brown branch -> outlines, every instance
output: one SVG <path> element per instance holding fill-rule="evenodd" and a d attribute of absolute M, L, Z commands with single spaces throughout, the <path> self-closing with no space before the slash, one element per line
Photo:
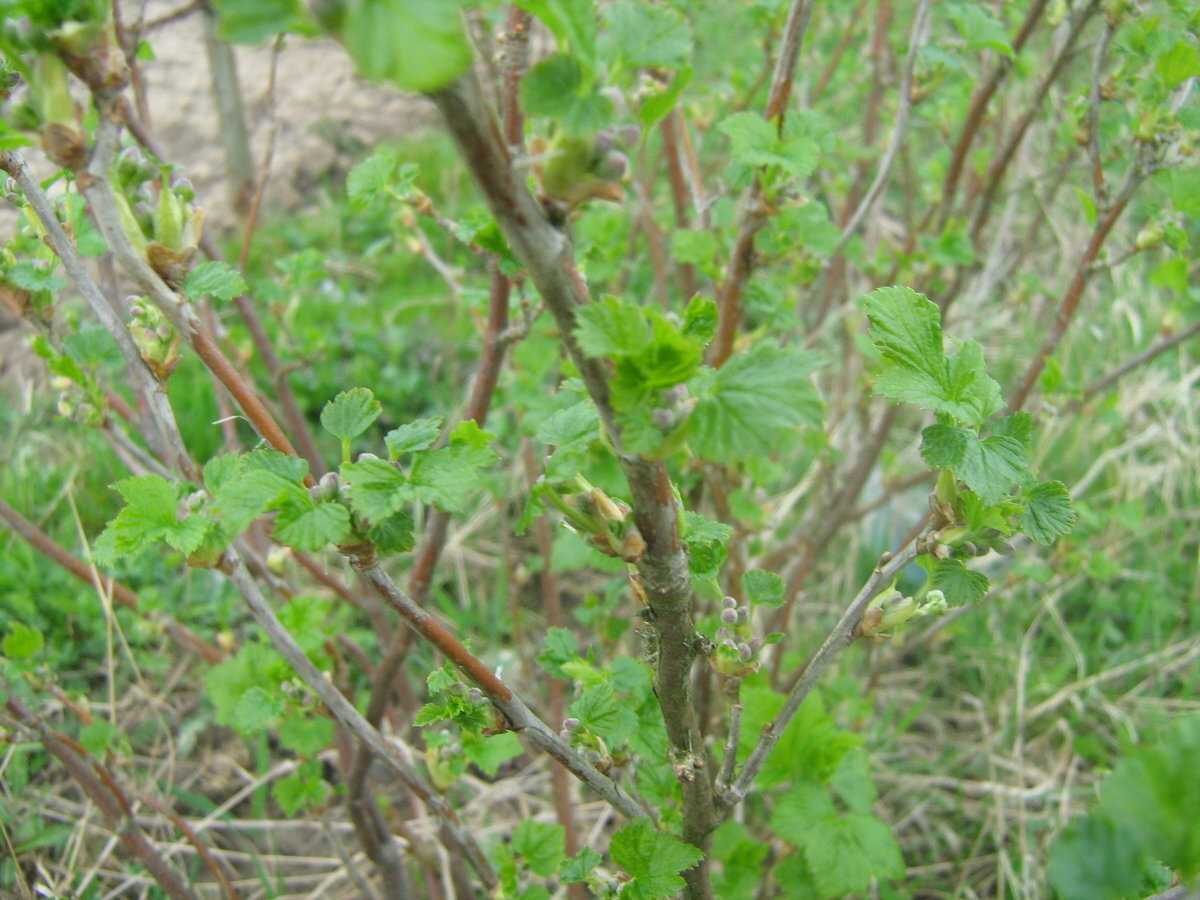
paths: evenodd
<path fill-rule="evenodd" d="M 823 95 L 846 50 L 854 38 L 856 25 L 862 17 L 863 12 L 868 0 L 859 0 L 847 21 L 847 25 L 843 30 L 841 39 L 831 55 L 827 64 L 811 93 L 810 102 L 815 105 Z"/>
<path fill-rule="evenodd" d="M 132 610 L 139 610 L 138 596 L 126 586 L 110 578 L 101 576 L 98 571 L 70 553 L 0 499 L 0 517 L 18 536 L 41 554 L 80 580 L 91 585 L 120 605 Z M 172 638 L 182 647 L 198 655 L 207 663 L 214 664 L 221 662 L 226 656 L 222 651 L 202 638 L 185 625 L 170 616 L 162 616 L 161 621 Z"/>
<path fill-rule="evenodd" d="M 1200 334 L 1200 322 L 1196 322 L 1182 331 L 1163 339 L 1086 387 L 1079 399 L 1072 401 L 1064 407 L 1064 412 L 1075 412 L 1089 399 L 1097 394 L 1107 390 L 1128 373 L 1152 360 L 1160 355 Z"/>
<path fill-rule="evenodd" d="M 102 813 L 108 826 L 172 900 L 198 900 L 178 872 L 167 863 L 130 813 L 131 804 L 111 774 L 74 741 L 45 727 L 24 704 L 7 690 L 5 707 L 23 726 L 33 732 L 48 752 L 60 761 L 83 791 Z"/>
<path fill-rule="evenodd" d="M 1061 73 L 1086 22 L 1098 8 L 1099 0 L 1090 0 L 1087 4 L 1079 9 L 1069 23 L 1067 34 L 1058 52 L 1046 73 L 1036 87 L 1033 99 L 984 175 L 983 186 L 968 232 L 973 240 L 977 240 L 990 215 L 995 194 L 1010 164 L 1037 114 L 1046 95 Z"/>
<path fill-rule="evenodd" d="M 703 746 L 691 701 L 690 672 L 698 649 L 691 613 L 693 599 L 689 575 L 678 528 L 678 511 L 665 465 L 622 453 L 603 362 L 583 354 L 574 337 L 575 309 L 589 300 L 587 288 L 575 267 L 568 237 L 550 223 L 518 174 L 474 76 L 468 75 L 446 88 L 430 94 L 499 227 L 555 319 L 564 348 L 578 370 L 622 466 L 631 491 L 635 522 L 646 543 L 646 554 L 637 564 L 660 647 L 655 681 L 677 777 L 684 794 L 684 839 L 705 851 L 717 823 Z M 578 755 L 563 756 L 555 747 L 562 740 L 537 719 L 528 734 L 567 766 L 577 765 Z M 691 898 L 711 898 L 711 887 L 705 862 L 685 873 Z M 623 814 L 640 815 L 631 798 L 621 798 Z M 496 702 L 514 724 L 520 726 L 504 702 Z M 571 770 L 593 787 L 590 772 Z M 608 789 L 612 784 L 602 777 L 601 785 Z"/>
<path fill-rule="evenodd" d="M 989 75 L 972 96 L 968 112 L 954 149 L 941 192 L 942 212 L 939 221 L 941 227 L 949 215 L 967 154 L 975 139 L 991 99 L 1012 67 L 1013 60 L 1002 54 Z M 1049 0 L 1034 0 L 1019 31 L 1012 44 L 1014 58 L 1018 56 L 1040 19 Z"/>
<path fill-rule="evenodd" d="M 1107 191 L 1103 169 L 1099 118 L 1102 99 L 1100 82 L 1106 53 L 1115 29 L 1115 24 L 1109 20 L 1097 45 L 1094 57 L 1092 75 L 1089 91 L 1088 124 L 1088 149 L 1093 185 L 1093 195 L 1097 208 L 1105 208 L 1107 204 Z"/>
<path fill-rule="evenodd" d="M 1023 376 L 1006 409 L 1009 414 L 1023 408 L 1035 385 L 1049 355 L 1055 351 L 1070 325 L 1090 278 L 1093 265 L 1107 237 L 1128 204 L 1137 187 L 1149 173 L 1141 163 L 1137 162 L 1130 171 L 1122 188 L 1112 205 L 1097 222 L 1087 245 L 1076 267 L 1071 281 L 1060 302 L 1058 315 Z"/>
<path fill-rule="evenodd" d="M 715 335 L 707 353 L 708 364 L 718 369 L 732 354 L 734 339 L 740 324 L 743 295 L 753 269 L 755 239 L 769 218 L 762 200 L 762 186 L 758 175 L 743 193 L 738 204 L 736 234 L 725 277 L 718 292 L 718 321 Z M 782 130 L 788 100 L 790 96 L 800 49 L 806 32 L 813 6 L 813 0 L 793 0 L 789 9 L 764 116 L 769 121 L 776 120 L 777 127 Z"/>

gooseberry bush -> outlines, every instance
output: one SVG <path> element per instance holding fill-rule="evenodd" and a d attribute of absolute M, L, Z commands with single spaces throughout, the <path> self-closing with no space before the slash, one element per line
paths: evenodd
<path fill-rule="evenodd" d="M 0 284 L 57 384 L 63 441 L 90 429 L 112 446 L 118 511 L 77 550 L 67 550 L 5 504 L 2 518 L 20 539 L 171 639 L 171 653 L 199 659 L 212 723 L 245 741 L 259 761 L 290 760 L 255 807 L 325 824 L 348 822 L 363 862 L 346 862 L 347 890 L 370 896 L 707 898 L 897 896 L 920 887 L 878 805 L 872 758 L 821 677 L 854 668 L 855 646 L 930 653 L 939 618 L 983 602 L 998 574 L 1071 532 L 1077 516 L 1041 430 L 1197 330 L 1179 320 L 1134 360 L 1113 360 L 1097 377 L 1064 342 L 1084 306 L 1104 307 L 1120 272 L 1145 264 L 1186 314 L 1200 190 L 1194 167 L 1199 14 L 1186 2 L 869 3 L 526 0 L 511 5 L 400 0 L 213 0 L 223 40 L 337 42 L 366 78 L 427 98 L 456 156 L 419 166 L 401 147 L 376 147 L 339 186 L 345 215 L 378 235 L 365 258 L 437 275 L 447 325 L 389 346 L 368 333 L 395 321 L 380 294 L 350 354 L 379 354 L 408 387 L 406 397 L 379 368 L 322 394 L 341 323 L 302 329 L 304 309 L 330 280 L 320 243 L 260 267 L 231 264 L 204 222 L 204 203 L 141 120 L 138 69 L 149 52 L 131 5 L 84 0 L 13 0 L 5 4 L 6 111 L 0 146 L 19 223 L 0 260 Z M 135 755 L 128 736 L 63 695 L 47 653 L 62 637 L 33 609 L 8 625 L 2 673 L 6 731 L 64 767 L 162 897 L 238 896 L 239 863 L 211 854 L 206 833 L 187 832 L 197 865 L 175 858 L 137 810 L 171 806 L 122 774 Z M 1152 835 L 1099 818 L 1058 846 L 1056 889 L 1080 897 L 1095 834 L 1141 861 L 1114 897 L 1134 894 L 1197 870 L 1196 843 L 1161 848 Z M 152 607 L 139 597 L 159 565 L 187 569 L 250 619 L 190 620 L 185 601 L 159 586 Z M 421 345 L 441 340 L 462 365 L 425 373 Z M 442 166 L 470 177 L 471 189 L 441 192 Z M 1072 216 L 1062 228 L 1042 211 L 1069 194 Z M 496 594 L 485 622 L 462 596 Z M 882 508 L 900 525 L 859 536 Z M 253 218 L 233 237 L 254 244 Z"/>

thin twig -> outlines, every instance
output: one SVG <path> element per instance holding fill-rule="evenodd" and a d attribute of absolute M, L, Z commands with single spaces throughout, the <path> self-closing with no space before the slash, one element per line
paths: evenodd
<path fill-rule="evenodd" d="M 918 556 L 915 544 L 910 544 L 885 561 L 881 561 L 855 598 L 847 607 L 837 623 L 805 667 L 802 677 L 797 681 L 779 713 L 764 727 L 760 738 L 748 757 L 736 781 L 719 799 L 727 815 L 744 798 L 763 767 L 768 757 L 819 678 L 836 658 L 851 642 L 869 604 L 879 591 Z"/>
<path fill-rule="evenodd" d="M 1088 151 L 1091 167 L 1093 187 L 1093 195 L 1097 208 L 1104 209 L 1107 205 L 1107 192 L 1102 162 L 1102 151 L 1099 119 L 1102 100 L 1101 79 L 1106 53 L 1115 29 L 1115 24 L 1111 20 L 1106 23 L 1103 33 L 1095 51 L 1091 82 L 1089 90 L 1088 125 Z"/>
<path fill-rule="evenodd" d="M 1085 402 L 1097 394 L 1106 391 L 1128 373 L 1152 360 L 1162 354 L 1200 334 L 1200 322 L 1196 322 L 1187 328 L 1154 344 L 1141 353 L 1116 368 L 1104 376 L 1085 387 L 1080 398 L 1073 400 L 1065 406 L 1063 411 L 1068 413 L 1077 411 Z"/>

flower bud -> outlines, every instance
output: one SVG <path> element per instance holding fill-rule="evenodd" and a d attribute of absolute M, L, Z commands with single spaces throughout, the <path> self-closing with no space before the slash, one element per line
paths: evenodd
<path fill-rule="evenodd" d="M 474 687 L 468 690 L 467 695 L 468 700 L 476 705 L 484 701 L 484 693 L 479 689 Z"/>
<path fill-rule="evenodd" d="M 738 605 L 738 601 L 734 597 L 730 596 L 726 596 L 723 600 L 724 607 L 732 609 L 736 608 Z"/>
<path fill-rule="evenodd" d="M 359 454 L 356 461 L 360 463 L 370 460 L 380 459 L 376 454 L 367 452 L 364 452 Z"/>
<path fill-rule="evenodd" d="M 743 662 L 749 662 L 753 657 L 754 653 L 748 642 L 742 642 L 737 645 L 740 658 Z"/>
<path fill-rule="evenodd" d="M 573 717 L 569 717 L 563 720 L 563 727 L 566 732 L 575 732 L 580 726 L 582 722 L 577 718 Z"/>
<path fill-rule="evenodd" d="M 721 616 L 721 620 L 724 625 L 731 626 L 736 625 L 739 617 L 737 610 L 730 608 L 722 609 Z"/>
<path fill-rule="evenodd" d="M 750 616 L 751 612 L 749 606 L 742 606 L 737 608 L 736 612 L 738 621 L 741 624 L 747 624 L 750 620 Z"/>

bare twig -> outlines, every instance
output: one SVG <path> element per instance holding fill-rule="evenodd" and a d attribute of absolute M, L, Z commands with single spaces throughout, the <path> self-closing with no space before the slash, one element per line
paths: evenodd
<path fill-rule="evenodd" d="M 742 299 L 753 268 L 754 245 L 756 236 L 766 224 L 768 216 L 762 201 L 762 186 L 757 174 L 751 185 L 743 192 L 738 204 L 736 233 L 725 278 L 718 292 L 718 320 L 716 333 L 707 353 L 709 364 L 716 368 L 724 364 L 731 354 L 741 315 Z M 773 74 L 771 87 L 764 116 L 768 121 L 776 120 L 777 127 L 781 130 L 795 75 L 796 66 L 813 7 L 813 0 L 792 0 Z"/>
<path fill-rule="evenodd" d="M 847 607 L 829 635 L 809 661 L 801 677 L 793 687 L 780 712 L 763 728 L 763 732 L 733 785 L 721 795 L 720 801 L 727 814 L 744 798 L 785 730 L 820 677 L 834 660 L 854 639 L 856 630 L 870 602 L 883 587 L 918 556 L 915 544 L 910 544 L 886 561 L 882 560 L 855 598 Z"/>
<path fill-rule="evenodd" d="M 226 569 L 259 625 L 277 650 L 341 723 L 395 771 L 407 788 L 412 791 L 443 824 L 444 830 L 453 843 L 457 852 L 471 865 L 480 879 L 490 890 L 498 884 L 497 876 L 490 862 L 469 831 L 463 827 L 456 812 L 418 773 L 394 745 L 390 742 L 320 673 L 279 620 L 232 547 L 226 554 Z"/>
<path fill-rule="evenodd" d="M 1089 95 L 1088 122 L 1088 153 L 1092 171 L 1093 195 L 1097 208 L 1104 209 L 1107 205 L 1107 192 L 1102 161 L 1102 152 L 1099 119 L 1102 100 L 1101 79 L 1106 54 L 1116 26 L 1112 21 L 1108 21 L 1095 51 Z"/>
<path fill-rule="evenodd" d="M 1075 412 L 1090 398 L 1109 389 L 1128 373 L 1152 360 L 1162 354 L 1200 334 L 1200 322 L 1196 322 L 1183 330 L 1154 344 L 1141 353 L 1116 368 L 1104 376 L 1085 387 L 1080 398 L 1072 401 L 1064 407 L 1064 412 Z"/>

